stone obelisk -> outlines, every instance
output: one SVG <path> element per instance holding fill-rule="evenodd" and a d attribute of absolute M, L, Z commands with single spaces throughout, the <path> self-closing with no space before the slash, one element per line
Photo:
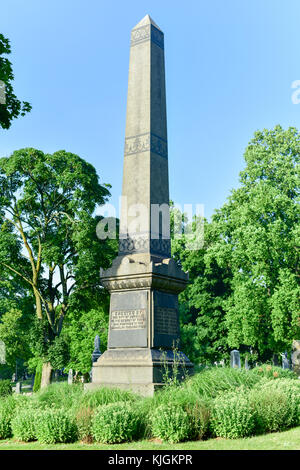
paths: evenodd
<path fill-rule="evenodd" d="M 178 295 L 185 287 L 188 281 L 188 275 L 182 271 L 171 257 L 170 240 L 170 231 L 166 102 L 165 84 L 164 39 L 163 33 L 148 14 L 132 29 L 131 38 L 124 162 L 121 217 L 120 226 L 119 256 L 114 260 L 111 268 L 100 272 L 102 285 L 108 289 L 111 295 L 108 349 L 93 365 L 92 375 L 93 381 L 87 388 L 102 386 L 128 388 L 144 395 L 152 395 L 155 389 L 163 384 L 166 372 L 170 374 L 179 364 L 178 373 L 182 375 L 182 367 L 189 373 L 193 365 L 182 352 L 174 351 L 178 344 L 179 336 Z"/>

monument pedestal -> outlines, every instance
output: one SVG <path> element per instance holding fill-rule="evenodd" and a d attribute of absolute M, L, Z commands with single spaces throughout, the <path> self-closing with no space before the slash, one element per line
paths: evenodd
<path fill-rule="evenodd" d="M 115 259 L 111 268 L 101 272 L 101 283 L 111 292 L 109 334 L 108 339 L 108 349 L 93 365 L 92 374 L 93 380 L 92 384 L 87 384 L 84 388 L 89 389 L 101 386 L 129 389 L 146 396 L 152 395 L 154 391 L 165 383 L 167 377 L 176 375 L 180 379 L 191 373 L 193 365 L 183 353 L 178 351 L 179 327 L 178 304 L 178 293 L 184 289 L 189 276 L 180 269 L 172 258 L 164 259 L 156 263 L 148 253 L 129 256 L 119 256 Z"/>
<path fill-rule="evenodd" d="M 187 374 L 191 372 L 192 365 L 186 356 L 180 352 L 174 354 L 172 350 L 161 350 L 146 348 L 119 348 L 117 349 L 110 349 L 105 352 L 97 362 L 93 364 L 93 383 L 87 384 L 86 389 L 92 389 L 99 386 L 108 387 L 115 387 L 130 390 L 144 396 L 152 396 L 155 391 L 164 385 L 167 376 L 171 377 L 175 372 L 180 380 Z"/>

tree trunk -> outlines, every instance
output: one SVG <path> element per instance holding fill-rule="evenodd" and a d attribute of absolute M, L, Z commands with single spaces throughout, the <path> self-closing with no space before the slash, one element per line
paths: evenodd
<path fill-rule="evenodd" d="M 41 384 L 40 388 L 42 389 L 50 385 L 52 376 L 52 370 L 53 370 L 51 365 L 50 362 L 46 362 L 48 363 L 43 363 L 42 372 Z"/>

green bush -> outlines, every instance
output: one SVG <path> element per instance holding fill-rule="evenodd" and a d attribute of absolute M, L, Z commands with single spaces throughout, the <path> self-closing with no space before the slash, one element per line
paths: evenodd
<path fill-rule="evenodd" d="M 87 407 L 94 409 L 102 405 L 119 402 L 133 402 L 141 398 L 129 391 L 123 390 L 115 388 L 102 387 L 93 391 L 87 391 L 82 394 L 78 403 L 78 408 Z"/>
<path fill-rule="evenodd" d="M 76 423 L 78 431 L 78 435 L 79 439 L 87 443 L 92 442 L 92 419 L 94 414 L 94 410 L 92 408 L 88 407 L 86 408 L 82 408 L 77 411 L 76 416 Z"/>
<path fill-rule="evenodd" d="M 297 375 L 292 371 L 287 369 L 283 369 L 279 367 L 265 364 L 264 365 L 258 366 L 250 370 L 250 375 L 256 376 L 260 378 L 265 378 L 272 379 L 272 380 L 280 378 L 281 379 L 297 379 Z"/>
<path fill-rule="evenodd" d="M 182 407 L 170 403 L 169 405 L 163 404 L 157 407 L 153 412 L 151 419 L 151 427 L 153 436 L 172 443 L 175 443 L 186 440 L 193 434 L 190 417 L 183 409 Z"/>
<path fill-rule="evenodd" d="M 245 389 L 241 388 L 234 392 L 228 392 L 220 395 L 214 400 L 213 404 L 211 420 L 211 427 L 214 435 L 218 437 L 229 438 L 242 438 L 250 435 L 254 432 L 255 424 L 255 411 L 251 408 L 251 403 Z"/>
<path fill-rule="evenodd" d="M 43 389 L 38 392 L 34 397 L 36 401 L 41 408 L 45 408 L 70 409 L 78 403 L 82 396 L 83 390 L 82 384 L 75 384 L 69 385 L 66 383 L 54 383 Z"/>
<path fill-rule="evenodd" d="M 66 443 L 73 442 L 77 440 L 78 436 L 77 428 L 75 423 L 71 416 L 66 411 L 62 410 L 42 410 L 36 417 L 36 425 L 35 423 L 36 436 L 39 442 L 48 444 L 61 443 Z"/>
<path fill-rule="evenodd" d="M 95 441 L 105 443 L 117 443 L 126 441 L 130 441 L 137 435 L 138 421 L 138 414 L 130 403 L 118 402 L 116 403 L 112 403 L 105 405 L 99 407 L 95 413 L 92 420 L 92 434 L 95 440 Z"/>
<path fill-rule="evenodd" d="M 13 436 L 17 439 L 25 442 L 32 441 L 36 439 L 35 426 L 35 421 L 36 411 L 32 407 L 27 409 L 22 409 L 16 414 L 12 420 L 11 424 Z"/>
<path fill-rule="evenodd" d="M 6 410 L 2 408 L 0 408 L 0 439 L 5 439 L 11 437 L 12 433 L 11 426 L 11 414 Z"/>
<path fill-rule="evenodd" d="M 199 396 L 210 398 L 215 398 L 219 393 L 236 390 L 238 387 L 243 386 L 250 389 L 257 383 L 260 381 L 261 377 L 255 374 L 251 374 L 250 371 L 243 369 L 237 369 L 226 367 L 212 367 L 214 368 L 206 369 L 196 374 L 184 382 L 183 387 L 195 393 Z"/>
<path fill-rule="evenodd" d="M 3 379 L 1 380 L 0 381 L 0 397 L 4 397 L 12 394 L 12 387 L 9 379 Z"/>
<path fill-rule="evenodd" d="M 208 400 L 203 400 L 199 399 L 194 405 L 186 405 L 184 408 L 189 417 L 191 425 L 191 433 L 190 438 L 192 439 L 199 440 L 204 438 L 208 436 L 210 429 L 211 404 Z"/>
<path fill-rule="evenodd" d="M 1 400 L 0 409 L 0 439 L 5 439 L 11 437 L 12 433 L 11 424 L 12 417 L 14 413 L 15 407 L 15 401 L 12 395 Z"/>
<path fill-rule="evenodd" d="M 254 388 L 249 394 L 252 406 L 256 414 L 256 433 L 275 432 L 281 431 L 300 424 L 300 384 L 294 380 L 284 379 L 276 381 L 263 381 Z"/>
<path fill-rule="evenodd" d="M 199 397 L 197 393 L 193 390 L 187 388 L 182 385 L 177 386 L 172 384 L 171 386 L 167 386 L 160 390 L 155 393 L 152 399 L 152 407 L 155 408 L 163 404 L 167 405 L 171 402 L 177 406 L 184 407 L 182 406 L 193 404 L 197 401 Z"/>
<path fill-rule="evenodd" d="M 169 407 L 170 401 L 177 409 L 180 408 L 188 415 L 190 422 L 190 438 L 201 439 L 208 434 L 209 429 L 210 409 L 210 400 L 197 395 L 194 390 L 181 385 L 182 386 L 169 386 L 156 393 L 152 400 L 151 411 L 148 413 L 150 417 L 153 411 L 161 405 Z"/>

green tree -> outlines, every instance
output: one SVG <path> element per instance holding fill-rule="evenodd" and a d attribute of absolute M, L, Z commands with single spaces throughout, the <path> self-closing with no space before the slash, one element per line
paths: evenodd
<path fill-rule="evenodd" d="M 16 364 L 18 364 L 18 370 L 22 369 L 22 365 L 26 363 L 31 356 L 31 352 L 29 346 L 29 332 L 34 316 L 34 306 L 33 299 L 25 284 L 16 277 L 13 273 L 11 274 L 5 269 L 1 269 L 0 276 L 0 340 L 5 343 L 6 351 L 6 364 L 4 368 L 10 371 L 10 375 L 16 370 Z"/>
<path fill-rule="evenodd" d="M 219 241 L 211 248 L 211 254 L 218 262 L 220 267 L 230 266 L 233 276 L 231 284 L 232 292 L 226 303 L 226 323 L 228 331 L 228 345 L 238 348 L 242 345 L 251 346 L 263 360 L 269 359 L 272 353 L 290 349 L 292 340 L 300 336 L 299 307 L 299 172 L 300 134 L 295 128 L 284 129 L 277 125 L 274 129 L 256 132 L 245 151 L 246 168 L 240 175 L 241 186 L 232 192 L 227 202 L 214 216 L 213 221 L 219 233 Z"/>
<path fill-rule="evenodd" d="M 21 102 L 14 93 L 12 82 L 14 78 L 11 62 L 7 58 L 3 56 L 11 53 L 10 41 L 1 34 L 0 35 L 0 91 L 4 98 L 4 101 L 0 100 L 0 126 L 4 129 L 9 129 L 11 125 L 12 120 L 21 116 L 23 116 L 31 110 L 31 105 L 26 101 Z"/>
<path fill-rule="evenodd" d="M 201 228 L 200 220 L 195 219 L 189 224 L 184 214 L 180 214 L 173 209 L 171 213 L 171 227 L 174 227 L 174 216 L 178 220 L 182 219 L 183 236 L 176 240 L 173 235 L 172 246 L 172 254 L 184 271 L 189 271 L 189 284 L 179 297 L 179 305 L 181 332 L 181 348 L 193 362 L 205 364 L 228 357 L 229 349 L 227 342 L 227 330 L 225 316 L 224 303 L 231 291 L 230 286 L 231 272 L 228 266 L 220 267 L 215 258 L 207 254 L 218 238 L 214 225 L 202 219 L 203 227 L 203 239 L 199 249 L 189 249 L 190 232 L 197 234 L 197 229 Z"/>
<path fill-rule="evenodd" d="M 251 348 L 254 359 L 269 360 L 274 353 L 290 350 L 292 339 L 299 339 L 300 331 L 299 301 L 300 297 L 299 278 L 299 173 L 300 135 L 294 127 L 284 131 L 279 125 L 273 129 L 255 133 L 244 154 L 246 167 L 240 174 L 240 188 L 233 190 L 224 206 L 215 212 L 210 223 L 205 223 L 203 248 L 193 251 L 188 250 L 184 238 L 173 242 L 173 254 L 184 269 L 190 272 L 190 284 L 180 296 L 180 306 L 183 347 L 194 361 L 211 362 L 229 356 L 229 349 L 238 348 L 246 354 Z"/>
<path fill-rule="evenodd" d="M 72 310 L 68 316 L 67 322 L 65 326 L 65 332 L 69 346 L 69 352 L 70 358 L 65 368 L 72 369 L 78 373 L 85 374 L 90 372 L 92 366 L 91 357 L 94 346 L 94 340 L 97 333 L 100 337 L 102 354 L 107 349 L 107 338 L 109 313 L 109 296 L 107 292 L 103 290 L 98 293 L 98 295 L 94 296 L 93 301 L 87 299 L 84 310 L 79 308 Z"/>
<path fill-rule="evenodd" d="M 52 348 L 58 347 L 56 338 L 60 336 L 66 314 L 81 300 L 83 291 L 102 289 L 99 284 L 99 269 L 108 267 L 116 252 L 116 240 L 99 240 L 96 235 L 96 226 L 101 218 L 94 215 L 95 209 L 106 201 L 109 195 L 109 185 L 101 185 L 94 167 L 78 156 L 62 150 L 51 155 L 35 149 L 29 148 L 16 151 L 10 157 L 0 159 L 0 185 L 2 189 L 0 196 L 0 265 L 24 281 L 33 292 L 38 326 L 35 330 L 37 340 L 35 341 L 37 354 L 43 359 L 42 387 L 50 382 L 52 366 L 49 360 Z"/>

